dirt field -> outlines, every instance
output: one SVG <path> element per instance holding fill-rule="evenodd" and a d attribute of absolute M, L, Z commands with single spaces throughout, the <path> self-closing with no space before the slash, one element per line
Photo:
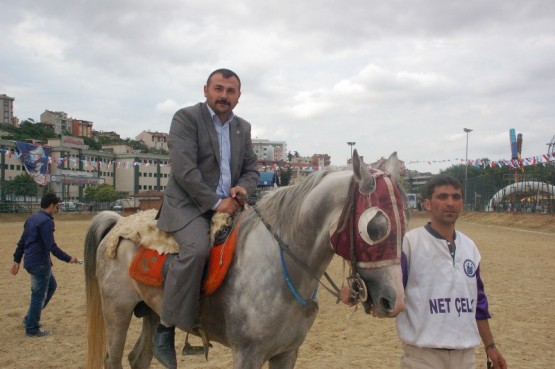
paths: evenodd
<path fill-rule="evenodd" d="M 533 368 L 543 369 L 555 367 L 555 264 L 555 217 L 529 214 L 466 214 L 459 220 L 458 228 L 475 240 L 482 253 L 482 271 L 493 317 L 491 324 L 497 343 L 507 360 L 510 368 L 528 369 Z M 53 329 L 53 335 L 43 338 L 26 338 L 21 321 L 27 310 L 30 291 L 28 274 L 22 269 L 15 278 L 9 274 L 14 248 L 21 233 L 24 217 L 0 217 L 1 250 L 0 269 L 4 276 L 0 281 L 1 310 L 0 317 L 0 367 L 9 369 L 84 368 L 85 353 L 84 326 L 85 307 L 83 266 L 63 263 L 55 259 L 54 272 L 58 282 L 58 290 L 50 305 L 43 313 L 42 321 L 47 329 Z M 336 305 L 333 298 L 322 289 L 320 293 L 320 313 L 300 352 L 296 367 L 313 369 L 328 368 L 398 368 L 401 349 L 396 334 L 394 320 L 377 319 L 341 305 Z M 84 236 L 89 223 L 89 215 L 61 215 L 56 218 L 56 237 L 58 244 L 70 254 L 82 257 Z M 215 343 L 207 363 L 201 356 L 179 358 L 179 368 L 231 368 L 231 352 L 226 348 Z M 330 266 L 329 271 L 339 284 L 343 269 L 341 260 L 337 257 Z M 127 354 L 138 332 L 138 320 L 134 319 L 129 335 Z M 425 223 L 428 219 L 421 215 L 411 219 L 411 228 Z M 485 368 L 485 356 L 481 347 L 478 351 L 479 368 Z M 185 336 L 179 333 L 176 344 L 182 345 Z M 151 368 L 162 368 L 155 361 Z M 123 368 L 129 368 L 126 359 Z"/>

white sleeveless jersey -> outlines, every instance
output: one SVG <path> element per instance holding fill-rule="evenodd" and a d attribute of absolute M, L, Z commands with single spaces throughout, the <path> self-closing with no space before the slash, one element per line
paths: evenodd
<path fill-rule="evenodd" d="M 477 301 L 477 287 L 476 272 L 481 258 L 476 246 L 470 238 L 457 231 L 455 240 L 456 248 L 454 262 L 449 251 L 447 240 L 434 237 L 426 228 L 421 227 L 406 233 L 402 247 L 407 259 L 407 268 L 408 278 L 405 290 L 407 310 L 399 314 L 396 320 L 398 334 L 403 342 L 418 347 L 456 349 L 464 349 L 478 346 L 480 342 L 475 316 Z"/>

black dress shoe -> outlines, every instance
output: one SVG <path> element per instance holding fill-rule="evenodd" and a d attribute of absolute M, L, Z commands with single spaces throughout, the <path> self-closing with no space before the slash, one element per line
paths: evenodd
<path fill-rule="evenodd" d="M 29 337 L 42 337 L 50 335 L 53 332 L 49 330 L 44 330 L 44 331 L 39 329 L 37 332 L 31 333 L 27 333 L 25 334 Z"/>
<path fill-rule="evenodd" d="M 154 356 L 162 365 L 168 369 L 177 369 L 176 353 L 175 346 L 175 327 L 169 328 L 159 325 L 156 330 L 154 338 L 154 345 L 153 350 Z"/>

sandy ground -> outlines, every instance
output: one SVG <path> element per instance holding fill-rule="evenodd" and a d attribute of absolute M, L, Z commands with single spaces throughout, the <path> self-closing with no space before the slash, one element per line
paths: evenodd
<path fill-rule="evenodd" d="M 555 349 L 555 220 L 554 216 L 498 214 L 468 214 L 461 218 L 457 227 L 476 241 L 483 256 L 482 271 L 493 317 L 491 324 L 497 343 L 512 368 L 554 368 Z M 54 272 L 58 282 L 58 290 L 42 319 L 46 329 L 53 329 L 53 334 L 44 338 L 26 338 L 21 321 L 27 310 L 30 292 L 29 277 L 23 268 L 15 278 L 9 274 L 14 249 L 21 232 L 24 217 L 0 217 L 0 247 L 2 251 L 0 270 L 3 276 L 0 281 L 1 310 L 0 317 L 0 367 L 13 369 L 84 368 L 85 352 L 84 326 L 85 306 L 83 265 L 66 264 L 55 259 Z M 320 313 L 299 354 L 296 368 L 398 368 L 401 351 L 393 319 L 378 319 L 342 305 L 336 305 L 333 297 L 323 290 L 319 293 Z M 82 257 L 85 233 L 89 223 L 88 215 L 58 215 L 56 222 L 56 237 L 58 244 L 70 254 Z M 179 357 L 179 368 L 232 368 L 231 350 L 215 343 L 207 363 L 202 356 Z M 339 284 L 343 273 L 343 263 L 336 257 L 328 269 Z M 130 329 L 126 355 L 138 333 L 139 321 L 135 318 Z M 426 217 L 416 216 L 410 221 L 411 228 L 426 223 Z M 479 368 L 485 368 L 485 357 L 483 350 L 477 348 Z M 181 332 L 176 339 L 179 346 L 185 339 Z M 153 362 L 152 368 L 162 368 L 157 362 Z M 124 358 L 124 369 L 129 367 Z"/>

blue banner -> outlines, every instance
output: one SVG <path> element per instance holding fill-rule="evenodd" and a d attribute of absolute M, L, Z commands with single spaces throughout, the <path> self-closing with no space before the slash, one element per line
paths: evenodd
<path fill-rule="evenodd" d="M 47 184 L 46 176 L 49 172 L 49 165 L 50 148 L 23 142 L 15 142 L 20 153 L 20 157 L 28 174 L 32 176 L 36 183 L 43 186 Z"/>

